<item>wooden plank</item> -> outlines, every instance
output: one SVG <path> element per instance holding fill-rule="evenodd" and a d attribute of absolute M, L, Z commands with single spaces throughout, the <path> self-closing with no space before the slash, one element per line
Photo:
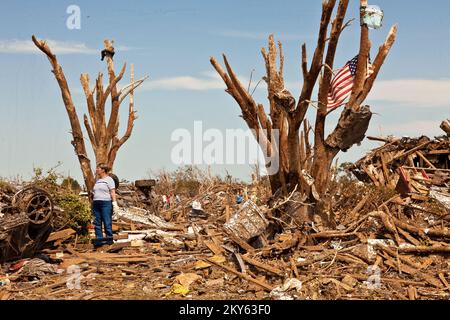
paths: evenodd
<path fill-rule="evenodd" d="M 239 277 L 255 284 L 270 292 L 271 291 L 273 290 L 273 287 L 269 284 L 260 280 L 254 278 L 248 275 L 242 273 L 232 268 L 225 265 L 220 264 L 208 258 L 207 261 L 213 264 L 214 265 L 219 267 L 225 270 L 238 276 Z"/>
<path fill-rule="evenodd" d="M 411 194 L 411 199 L 421 201 L 428 201 L 430 198 L 427 196 L 419 194 Z"/>
<path fill-rule="evenodd" d="M 404 166 L 405 169 L 413 169 L 429 171 L 435 171 L 450 172 L 450 169 L 443 169 L 431 168 L 415 167 Z"/>
<path fill-rule="evenodd" d="M 255 249 L 246 242 L 238 237 L 237 237 L 232 234 L 228 232 L 226 233 L 230 240 L 231 240 L 237 244 L 242 248 L 248 252 L 252 252 L 251 253 L 255 252 Z"/>
<path fill-rule="evenodd" d="M 403 264 L 399 264 L 394 262 L 393 259 L 390 258 L 384 261 L 385 264 L 393 268 L 398 270 L 401 275 L 402 271 L 404 273 L 411 275 L 417 274 L 418 270 Z M 385 255 L 388 257 L 390 256 Z"/>
<path fill-rule="evenodd" d="M 242 259 L 249 264 L 276 275 L 282 277 L 284 276 L 282 270 L 276 268 L 266 264 L 260 262 L 254 259 L 253 259 L 246 254 L 247 255 L 242 255 Z"/>
<path fill-rule="evenodd" d="M 291 255 L 290 260 L 291 270 L 292 270 L 294 274 L 297 279 L 299 278 L 299 273 L 295 262 L 293 257 Z"/>
<path fill-rule="evenodd" d="M 340 238 L 353 237 L 357 237 L 358 233 L 353 232 L 349 233 L 329 231 L 324 231 L 326 232 L 315 233 L 317 234 L 311 234 L 310 237 L 314 239 L 318 238 L 322 239 L 333 238 Z"/>
<path fill-rule="evenodd" d="M 450 152 L 450 150 L 433 150 L 428 152 L 427 151 L 427 155 L 436 155 L 449 154 Z"/>
<path fill-rule="evenodd" d="M 425 157 L 421 151 L 417 151 L 416 153 L 430 168 L 435 169 L 437 168 Z"/>
<path fill-rule="evenodd" d="M 392 256 L 393 257 L 399 257 L 397 258 L 411 267 L 415 269 L 420 269 L 421 267 L 421 266 L 411 261 L 411 260 L 404 256 L 397 254 L 398 253 L 385 246 L 381 245 L 377 245 L 377 249 L 378 248 L 386 252 Z"/>
<path fill-rule="evenodd" d="M 299 246 L 298 248 L 303 250 L 310 251 L 324 251 L 325 249 L 325 247 L 321 245 L 317 245 L 319 246 Z"/>
<path fill-rule="evenodd" d="M 388 143 L 391 142 L 391 139 L 387 138 L 377 137 L 371 136 L 367 136 L 367 139 L 372 141 L 376 141 Z"/>
<path fill-rule="evenodd" d="M 366 174 L 367 174 L 374 184 L 375 186 L 380 187 L 380 183 L 377 179 L 366 166 L 361 166 L 361 167 Z"/>
<path fill-rule="evenodd" d="M 416 246 L 420 246 L 422 243 L 410 235 L 410 234 L 399 227 L 397 225 L 397 231 L 407 240 Z"/>
<path fill-rule="evenodd" d="M 430 141 L 423 143 L 421 145 L 414 147 L 416 148 L 411 149 L 408 151 L 393 158 L 390 162 L 391 162 L 409 155 L 412 154 L 418 150 L 419 150 L 430 144 L 430 143 L 434 141 Z"/>
<path fill-rule="evenodd" d="M 442 289 L 444 286 L 440 281 L 431 275 L 426 273 L 420 273 L 419 275 L 427 282 L 435 287 Z"/>
<path fill-rule="evenodd" d="M 129 247 L 131 246 L 131 242 L 123 242 L 121 243 L 115 243 L 111 245 L 107 248 L 107 252 L 115 252 L 119 251 L 124 248 Z"/>
<path fill-rule="evenodd" d="M 420 253 L 425 254 L 446 253 L 450 253 L 450 245 L 448 246 L 422 246 L 410 247 L 398 248 L 399 252 L 406 253 Z"/>
<path fill-rule="evenodd" d="M 424 283 L 422 282 L 413 281 L 407 280 L 395 279 L 382 277 L 380 280 L 383 282 L 390 283 L 398 283 L 402 284 L 420 286 L 424 286 Z M 352 277 L 358 280 L 363 281 L 367 281 L 368 279 L 368 275 L 365 275 L 351 274 Z"/>
<path fill-rule="evenodd" d="M 224 252 L 224 250 L 218 246 L 212 241 L 203 241 L 204 245 L 212 252 L 216 255 L 222 255 Z"/>
<path fill-rule="evenodd" d="M 53 241 L 60 240 L 69 238 L 76 233 L 76 231 L 70 228 L 67 229 L 51 233 L 47 240 L 47 242 L 51 242 Z"/>
<path fill-rule="evenodd" d="M 381 160 L 382 170 L 384 175 L 385 181 L 389 181 L 389 172 L 387 168 L 387 163 L 386 158 L 384 153 L 381 153 L 380 156 Z"/>
<path fill-rule="evenodd" d="M 367 201 L 372 195 L 370 194 L 368 194 L 360 200 L 356 206 L 355 206 L 347 217 L 345 222 L 347 223 L 349 222 L 348 219 L 357 220 L 359 216 L 359 211 L 363 208 Z"/>
<path fill-rule="evenodd" d="M 119 240 L 128 239 L 128 234 L 116 234 L 118 235 L 113 235 L 113 239 L 115 240 Z"/>
<path fill-rule="evenodd" d="M 409 286 L 407 290 L 408 296 L 410 301 L 411 300 L 416 300 L 417 298 L 417 291 L 414 287 L 410 286 Z"/>
<path fill-rule="evenodd" d="M 447 282 L 443 273 L 439 273 L 438 276 L 442 282 L 445 286 L 447 290 L 450 290 L 450 284 Z"/>

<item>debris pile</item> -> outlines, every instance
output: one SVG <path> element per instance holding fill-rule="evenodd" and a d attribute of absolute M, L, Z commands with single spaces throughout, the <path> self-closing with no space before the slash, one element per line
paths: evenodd
<path fill-rule="evenodd" d="M 449 191 L 450 175 L 450 137 L 446 136 L 438 137 L 432 140 L 427 137 L 423 136 L 415 139 L 408 138 L 394 139 L 371 138 L 375 140 L 386 141 L 384 145 L 372 151 L 356 163 L 351 170 L 358 179 L 364 182 L 369 182 L 378 187 L 386 187 L 395 190 L 404 197 L 409 197 L 414 200 L 419 201 L 427 201 L 433 199 L 438 201 L 450 210 L 450 195 Z"/>
<path fill-rule="evenodd" d="M 117 190 L 118 200 L 119 206 L 124 207 L 134 207 L 148 210 L 154 212 L 156 212 L 158 208 L 158 203 L 156 195 L 153 189 L 156 184 L 156 181 L 152 179 L 153 180 L 138 180 L 133 183 L 127 182 L 125 181 L 121 182 L 119 187 Z"/>
<path fill-rule="evenodd" d="M 181 196 L 181 202 L 155 212 L 142 208 L 131 200 L 129 206 L 123 205 L 113 224 L 115 243 L 95 250 L 90 242 L 81 242 L 74 230 L 66 229 L 52 233 L 40 254 L 45 255 L 48 261 L 31 264 L 24 274 L 35 275 L 27 278 L 9 265 L 4 265 L 0 272 L 3 276 L 3 299 L 237 299 L 281 299 L 285 300 L 350 299 L 450 299 L 450 264 L 448 258 L 450 251 L 449 211 L 437 201 L 432 205 L 421 205 L 411 197 L 406 198 L 394 191 L 353 181 L 349 186 L 343 186 L 335 196 L 333 209 L 337 226 L 335 230 L 319 229 L 312 221 L 299 224 L 299 219 L 288 219 L 285 215 L 294 214 L 302 200 L 297 193 L 275 200 L 268 206 L 269 191 L 259 185 L 246 186 L 241 184 L 220 182 L 203 185 L 196 196 Z M 73 284 L 68 282 L 74 270 L 80 274 L 79 290 L 73 290 Z M 56 272 L 45 263 L 56 266 Z"/>

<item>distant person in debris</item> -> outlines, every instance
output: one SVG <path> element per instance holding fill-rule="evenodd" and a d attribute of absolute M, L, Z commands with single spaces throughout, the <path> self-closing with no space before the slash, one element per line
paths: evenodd
<path fill-rule="evenodd" d="M 181 204 L 181 199 L 179 195 L 177 194 L 175 198 L 177 206 Z"/>
<path fill-rule="evenodd" d="M 167 197 L 167 209 L 171 208 L 170 207 L 170 200 L 171 202 L 170 194 L 168 194 Z"/>
<path fill-rule="evenodd" d="M 106 244 L 113 244 L 112 220 L 113 212 L 117 212 L 119 208 L 118 208 L 116 196 L 116 187 L 113 178 L 109 176 L 110 168 L 104 164 L 99 164 L 96 169 L 97 180 L 93 189 L 93 200 L 92 209 L 95 220 L 94 221 L 96 240 L 94 245 L 99 246 Z M 102 227 L 104 227 L 106 237 L 104 237 Z"/>
<path fill-rule="evenodd" d="M 162 195 L 163 209 L 165 209 L 167 205 L 168 199 L 167 201 L 167 197 L 166 195 Z"/>
<path fill-rule="evenodd" d="M 173 206 L 175 203 L 175 199 L 176 201 L 174 193 L 170 193 L 168 200 L 169 204 L 169 208 Z"/>

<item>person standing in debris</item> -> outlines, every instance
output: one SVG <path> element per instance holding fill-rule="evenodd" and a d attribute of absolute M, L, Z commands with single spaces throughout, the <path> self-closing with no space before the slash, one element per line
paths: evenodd
<path fill-rule="evenodd" d="M 166 195 L 162 195 L 163 210 L 164 209 L 166 209 L 167 203 L 167 197 Z"/>
<path fill-rule="evenodd" d="M 176 204 L 178 207 L 181 203 L 181 199 L 179 195 L 177 194 L 175 198 Z"/>
<path fill-rule="evenodd" d="M 95 244 L 96 246 L 100 246 L 104 244 L 113 244 L 112 219 L 113 211 L 117 212 L 118 208 L 115 190 L 115 181 L 109 176 L 110 168 L 104 164 L 99 164 L 96 169 L 97 180 L 93 189 L 93 198 L 92 209 L 95 220 L 94 221 L 96 239 Z M 103 237 L 103 232 L 102 227 L 104 227 L 106 237 Z"/>

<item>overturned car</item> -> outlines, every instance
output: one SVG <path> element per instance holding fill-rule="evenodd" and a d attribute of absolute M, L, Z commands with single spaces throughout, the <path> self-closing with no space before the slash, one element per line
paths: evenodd
<path fill-rule="evenodd" d="M 13 186 L 6 186 L 0 193 L 0 263 L 23 258 L 31 257 L 42 248 L 51 232 L 52 232 L 53 208 L 53 203 L 50 195 L 43 189 L 32 186 L 26 187 L 18 191 Z"/>

